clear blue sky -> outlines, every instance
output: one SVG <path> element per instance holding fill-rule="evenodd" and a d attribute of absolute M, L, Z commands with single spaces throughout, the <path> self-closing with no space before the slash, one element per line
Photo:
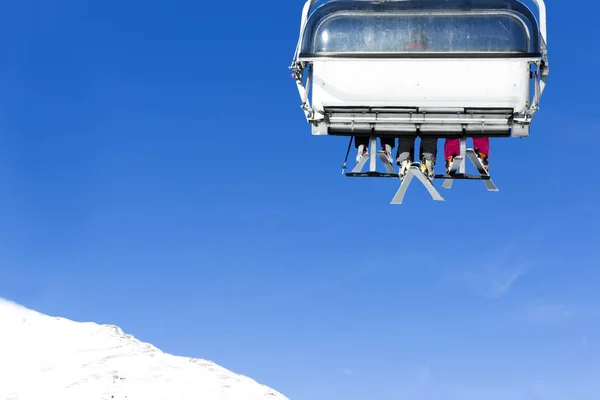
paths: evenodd
<path fill-rule="evenodd" d="M 311 137 L 288 66 L 296 44 L 302 1 L 230 2 L 56 1 L 5 2 L 0 13 L 0 296 L 48 314 L 114 324 L 170 353 L 205 358 L 264 383 L 297 400 L 361 400 L 580 399 L 600 396 L 600 299 L 600 246 L 597 175 L 600 122 L 597 79 L 592 75 L 598 63 L 596 3 L 589 1 L 576 9 L 568 2 L 548 2 L 551 70 L 547 91 L 529 139 L 493 139 L 490 166 L 500 193 L 488 193 L 480 182 L 457 182 L 444 203 L 433 202 L 418 183 L 412 184 L 403 207 L 388 205 L 398 185 L 394 180 L 347 179 L 339 173 L 347 145 L 346 138 Z"/>

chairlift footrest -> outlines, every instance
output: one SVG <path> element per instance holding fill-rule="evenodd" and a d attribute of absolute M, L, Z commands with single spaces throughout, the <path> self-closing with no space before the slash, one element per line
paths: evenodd
<path fill-rule="evenodd" d="M 489 180 L 492 178 L 488 175 L 482 175 L 462 174 L 458 173 L 453 175 L 449 174 L 436 174 L 435 177 L 437 179 L 442 179 L 463 180 Z"/>
<path fill-rule="evenodd" d="M 391 174 L 393 173 L 386 173 L 375 171 L 367 171 L 363 172 L 352 172 L 344 174 L 348 177 L 364 177 L 385 178 L 394 178 L 398 179 L 399 175 L 397 173 Z"/>

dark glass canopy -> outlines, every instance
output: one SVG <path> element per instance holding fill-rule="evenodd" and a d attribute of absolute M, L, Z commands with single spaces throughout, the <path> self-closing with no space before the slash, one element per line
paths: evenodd
<path fill-rule="evenodd" d="M 358 56 L 373 57 L 441 57 L 458 56 L 475 57 L 486 56 L 509 57 L 540 56 L 539 31 L 535 17 L 528 7 L 516 0 L 395 0 L 390 1 L 362 0 L 332 0 L 320 6 L 310 15 L 304 32 L 300 58 L 325 56 L 352 57 Z"/>

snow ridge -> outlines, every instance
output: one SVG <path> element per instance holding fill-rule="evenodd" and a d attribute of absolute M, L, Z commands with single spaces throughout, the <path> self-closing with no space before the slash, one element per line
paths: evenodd
<path fill-rule="evenodd" d="M 168 354 L 123 332 L 118 326 L 97 324 L 92 322 L 75 322 L 64 318 L 48 316 L 0 298 L 0 400 L 111 400 L 115 399 L 146 400 L 288 400 L 282 394 L 245 376 L 234 373 L 208 360 L 181 357 Z"/>

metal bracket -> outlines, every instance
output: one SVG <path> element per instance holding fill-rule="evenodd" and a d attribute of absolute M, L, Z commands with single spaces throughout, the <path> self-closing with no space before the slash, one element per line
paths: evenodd
<path fill-rule="evenodd" d="M 405 194 L 414 176 L 425 186 L 432 198 L 437 201 L 445 201 L 444 199 L 435 188 L 430 180 L 424 176 L 420 169 L 420 163 L 412 163 L 403 179 L 401 177 L 401 184 L 396 194 L 393 198 L 390 204 L 402 204 Z"/>
<path fill-rule="evenodd" d="M 547 55 L 545 49 L 542 61 L 533 62 L 530 64 L 535 66 L 534 70 L 530 72 L 534 91 L 528 105 L 524 109 L 514 116 L 513 121 L 513 136 L 518 137 L 527 137 L 529 134 L 529 127 L 535 115 L 540 110 L 540 103 L 547 81 L 549 72 L 547 62 Z"/>

